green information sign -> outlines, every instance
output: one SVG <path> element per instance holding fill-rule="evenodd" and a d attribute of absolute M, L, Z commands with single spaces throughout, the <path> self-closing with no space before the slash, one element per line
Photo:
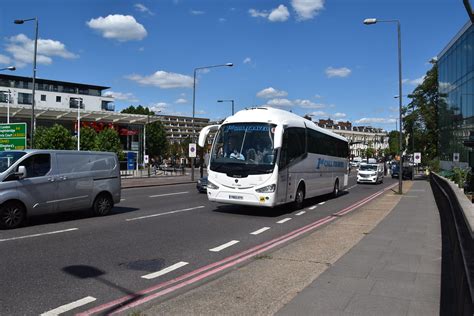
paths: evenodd
<path fill-rule="evenodd" d="M 0 151 L 11 150 L 22 150 L 26 149 L 26 137 L 27 133 L 26 129 L 26 123 L 14 123 L 10 124 L 0 124 Z"/>

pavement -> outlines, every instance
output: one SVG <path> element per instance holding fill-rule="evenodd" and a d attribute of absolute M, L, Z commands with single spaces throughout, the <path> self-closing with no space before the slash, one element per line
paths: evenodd
<path fill-rule="evenodd" d="M 395 194 L 396 187 L 371 202 L 302 238 L 277 250 L 260 257 L 232 271 L 180 295 L 138 310 L 140 315 L 173 315 L 196 314 L 221 315 L 308 315 L 439 315 L 441 275 L 441 231 L 438 211 L 428 180 L 413 181 L 404 181 L 404 195 Z M 146 185 L 161 185 L 190 182 L 190 175 L 168 177 L 160 176 L 143 179 L 122 179 L 123 187 Z"/>
<path fill-rule="evenodd" d="M 195 168 L 195 174 L 194 181 L 191 181 L 191 170 L 186 168 L 184 175 L 180 172 L 173 173 L 169 172 L 165 173 L 161 171 L 157 174 L 151 174 L 150 177 L 145 176 L 143 177 L 124 177 L 123 175 L 121 180 L 123 189 L 142 187 L 157 186 L 169 185 L 178 184 L 183 184 L 196 182 L 200 177 L 200 173 L 198 168 Z"/>

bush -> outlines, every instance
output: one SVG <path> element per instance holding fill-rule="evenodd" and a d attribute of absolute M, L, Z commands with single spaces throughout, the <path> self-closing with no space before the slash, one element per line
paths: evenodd
<path fill-rule="evenodd" d="M 440 170 L 440 160 L 437 158 L 435 158 L 427 163 L 428 166 L 431 171 L 438 173 Z"/>
<path fill-rule="evenodd" d="M 70 150 L 75 148 L 75 143 L 74 139 L 70 133 L 63 125 L 56 124 L 49 128 L 44 127 L 40 127 L 36 128 L 34 136 L 34 148 L 41 149 L 49 149 L 66 150 Z"/>

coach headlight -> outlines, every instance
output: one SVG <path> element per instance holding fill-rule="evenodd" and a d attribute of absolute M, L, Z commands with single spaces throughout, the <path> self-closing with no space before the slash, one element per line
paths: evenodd
<path fill-rule="evenodd" d="M 207 187 L 208 189 L 215 190 L 219 189 L 219 187 L 211 182 L 211 181 L 208 180 Z"/>
<path fill-rule="evenodd" d="M 272 184 L 258 189 L 256 189 L 256 192 L 261 193 L 271 193 L 275 192 L 276 186 L 276 184 Z"/>

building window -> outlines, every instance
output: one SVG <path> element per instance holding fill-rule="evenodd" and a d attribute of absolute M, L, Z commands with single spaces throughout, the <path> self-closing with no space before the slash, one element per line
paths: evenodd
<path fill-rule="evenodd" d="M 56 102 L 61 102 L 61 96 L 56 96 Z"/>
<path fill-rule="evenodd" d="M 41 95 L 41 101 L 46 101 L 46 95 Z"/>
<path fill-rule="evenodd" d="M 21 104 L 32 104 L 32 94 L 22 93 L 18 93 L 18 103 Z"/>

